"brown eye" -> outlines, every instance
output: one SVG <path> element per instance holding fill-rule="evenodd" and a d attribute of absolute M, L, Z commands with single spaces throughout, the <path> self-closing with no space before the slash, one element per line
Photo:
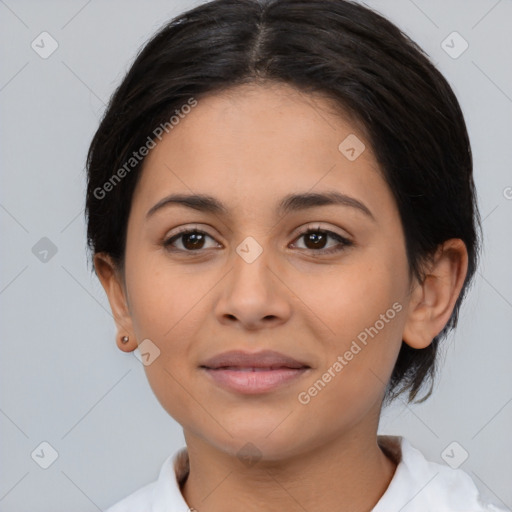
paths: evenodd
<path fill-rule="evenodd" d="M 304 239 L 305 248 L 310 251 L 326 254 L 337 252 L 342 250 L 346 247 L 354 244 L 347 239 L 331 231 L 318 228 L 311 228 L 300 234 L 297 240 Z M 329 239 L 333 239 L 338 242 L 338 244 L 326 249 L 326 245 Z"/>
<path fill-rule="evenodd" d="M 184 247 L 191 250 L 198 249 L 202 248 L 204 244 L 204 234 L 195 232 L 190 234 L 181 235 L 182 237 Z"/>
<path fill-rule="evenodd" d="M 322 232 L 310 232 L 309 234 L 303 235 L 306 247 L 309 249 L 323 249 L 327 241 L 328 237 L 329 236 Z"/>
<path fill-rule="evenodd" d="M 211 236 L 204 232 L 197 230 L 184 230 L 163 242 L 164 247 L 169 250 L 172 250 L 190 252 L 196 251 L 204 248 L 205 242 L 207 238 L 213 239 Z M 181 247 L 176 247 L 176 242 L 181 242 Z"/>

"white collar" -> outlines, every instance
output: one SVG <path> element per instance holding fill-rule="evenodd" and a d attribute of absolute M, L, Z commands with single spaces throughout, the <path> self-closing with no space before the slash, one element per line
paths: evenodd
<path fill-rule="evenodd" d="M 371 512 L 463 512 L 506 512 L 502 508 L 482 502 L 477 489 L 470 477 L 464 471 L 426 460 L 422 453 L 401 436 L 378 435 L 378 442 L 381 447 L 398 464 L 395 473 L 387 489 Z M 188 458 L 186 448 L 182 447 L 165 459 L 160 471 L 158 480 L 143 487 L 111 507 L 105 512 L 191 512 L 182 495 L 178 481 L 188 475 Z"/>

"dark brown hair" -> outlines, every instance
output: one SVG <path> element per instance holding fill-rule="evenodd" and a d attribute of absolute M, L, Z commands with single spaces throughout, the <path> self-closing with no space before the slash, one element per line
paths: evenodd
<path fill-rule="evenodd" d="M 386 392 L 389 401 L 407 390 L 409 401 L 413 401 L 424 383 L 431 382 L 424 401 L 431 393 L 439 343 L 457 323 L 460 306 L 476 268 L 480 244 L 480 220 L 473 181 L 471 148 L 461 108 L 449 84 L 416 44 L 383 16 L 359 4 L 343 0 L 213 0 L 185 12 L 169 22 L 145 45 L 112 97 L 89 149 L 87 164 L 88 179 L 86 205 L 88 246 L 93 253 L 106 252 L 123 270 L 127 224 L 134 190 L 141 173 L 141 160 L 128 169 L 125 164 L 142 145 L 155 138 L 155 128 L 169 121 L 171 115 L 190 100 L 247 83 L 275 82 L 288 84 L 305 93 L 321 93 L 361 123 L 396 201 L 404 230 L 410 271 L 422 281 L 422 265 L 441 243 L 451 238 L 461 238 L 466 245 L 469 258 L 466 280 L 451 317 L 442 332 L 425 349 L 414 349 L 403 343 Z M 123 178 L 113 182 L 111 177 L 124 166 Z"/>

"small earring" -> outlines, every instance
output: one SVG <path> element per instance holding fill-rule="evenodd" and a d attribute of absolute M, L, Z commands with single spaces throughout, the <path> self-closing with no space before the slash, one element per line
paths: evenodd
<path fill-rule="evenodd" d="M 121 337 L 121 341 L 124 345 L 125 344 L 129 341 L 129 337 L 128 336 L 125 336 Z"/>

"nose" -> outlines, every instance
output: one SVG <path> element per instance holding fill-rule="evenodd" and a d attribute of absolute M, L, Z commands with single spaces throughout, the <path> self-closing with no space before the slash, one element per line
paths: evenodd
<path fill-rule="evenodd" d="M 232 269 L 222 281 L 223 285 L 222 291 L 214 311 L 219 321 L 226 325 L 236 325 L 247 330 L 256 330 L 281 325 L 289 319 L 292 310 L 290 300 L 291 292 L 283 282 L 282 272 L 272 264 L 271 259 L 266 255 L 268 251 L 264 250 L 252 263 L 238 254 L 234 254 Z"/>

